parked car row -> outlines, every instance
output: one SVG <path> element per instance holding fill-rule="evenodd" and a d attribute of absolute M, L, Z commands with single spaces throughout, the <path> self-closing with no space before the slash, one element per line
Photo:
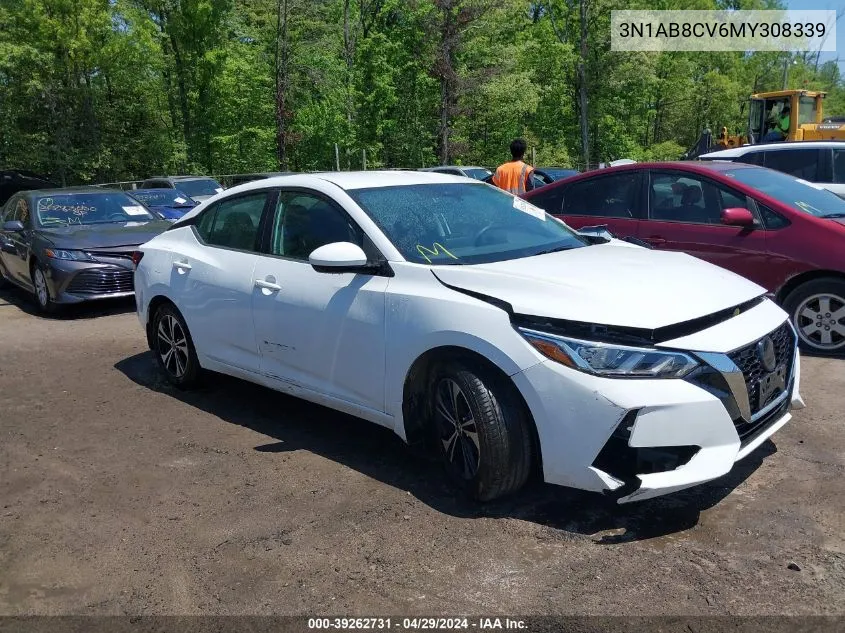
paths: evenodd
<path fill-rule="evenodd" d="M 176 387 L 191 388 L 207 370 L 232 375 L 387 426 L 408 443 L 429 444 L 439 453 L 456 488 L 483 502 L 519 490 L 534 471 L 546 482 L 603 493 L 623 503 L 665 494 L 720 477 L 790 420 L 790 409 L 802 407 L 798 345 L 835 352 L 845 344 L 845 282 L 835 255 L 845 228 L 845 201 L 820 188 L 759 166 L 721 162 L 632 164 L 569 177 L 516 198 L 477 179 L 420 171 L 301 174 L 255 178 L 196 205 L 173 187 L 146 187 L 133 193 L 92 188 L 21 192 L 6 203 L 0 235 L 0 277 L 32 292 L 43 311 L 65 302 L 135 293 L 139 319 L 161 371 Z M 160 219 L 167 209 L 186 213 L 171 223 Z M 628 241 L 604 237 L 598 223 Z"/>

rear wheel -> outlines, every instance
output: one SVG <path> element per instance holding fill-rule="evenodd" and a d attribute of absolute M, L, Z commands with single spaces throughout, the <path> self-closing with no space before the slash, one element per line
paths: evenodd
<path fill-rule="evenodd" d="M 458 362 L 448 362 L 437 368 L 433 374 L 429 390 L 429 401 L 431 405 L 431 424 L 437 447 L 450 480 L 468 496 L 481 501 L 487 501 L 515 492 L 523 486 L 529 476 L 532 456 L 532 444 L 527 415 L 512 386 L 492 372 L 469 368 Z"/>
<path fill-rule="evenodd" d="M 199 381 L 201 371 L 194 346 L 187 326 L 182 316 L 172 304 L 164 304 L 156 312 L 153 318 L 152 341 L 152 350 L 155 354 L 157 363 L 169 382 L 178 388 L 185 389 L 195 386 Z"/>
<path fill-rule="evenodd" d="M 845 281 L 834 278 L 823 278 L 804 283 L 789 294 L 784 303 L 785 308 L 794 323 L 802 349 L 829 354 L 845 352 Z"/>

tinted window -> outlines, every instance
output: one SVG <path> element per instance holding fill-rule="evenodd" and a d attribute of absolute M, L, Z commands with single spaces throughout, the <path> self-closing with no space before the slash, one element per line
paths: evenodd
<path fill-rule="evenodd" d="M 311 194 L 298 192 L 283 192 L 280 196 L 275 216 L 272 234 L 271 254 L 306 261 L 314 250 L 324 245 L 336 242 L 350 242 L 362 245 L 361 234 L 351 220 L 340 210 L 320 197 Z"/>
<path fill-rule="evenodd" d="M 541 192 L 531 197 L 530 202 L 545 210 L 549 213 L 556 214 L 562 213 L 562 206 L 565 189 L 562 187 L 554 187 L 547 191 Z"/>
<path fill-rule="evenodd" d="M 562 223 L 547 215 L 534 205 L 489 186 L 479 183 L 452 183 L 400 186 L 355 190 L 348 192 L 382 230 L 407 261 L 418 263 L 456 265 L 501 261 L 535 255 L 552 250 L 563 250 L 584 246 L 585 242 Z"/>
<path fill-rule="evenodd" d="M 833 183 L 845 183 L 845 149 L 833 149 Z"/>
<path fill-rule="evenodd" d="M 141 186 L 143 188 L 172 188 L 172 186 L 169 182 L 160 180 L 149 180 L 143 182 Z"/>
<path fill-rule="evenodd" d="M 26 226 L 30 226 L 31 220 L 31 215 L 29 205 L 26 198 L 22 196 L 14 201 L 14 206 L 11 211 L 10 219 L 21 221 Z"/>
<path fill-rule="evenodd" d="M 490 170 L 481 168 L 477 168 L 473 169 L 464 169 L 465 174 L 469 177 L 479 180 L 483 180 L 488 177 L 492 175 Z"/>
<path fill-rule="evenodd" d="M 783 228 L 789 225 L 789 221 L 784 218 L 765 205 L 758 204 L 759 209 L 763 219 L 764 226 L 768 229 L 778 229 Z"/>
<path fill-rule="evenodd" d="M 124 223 L 132 221 L 148 221 L 156 218 L 134 199 L 122 192 L 107 193 L 89 193 L 55 194 L 38 197 L 35 201 L 35 213 L 39 225 L 46 227 L 68 225 L 84 225 L 114 223 Z"/>
<path fill-rule="evenodd" d="M 632 171 L 614 175 L 595 178 L 574 183 L 565 189 L 562 204 L 562 210 L 563 214 L 608 217 L 631 218 L 635 216 L 634 206 L 637 195 L 639 179 L 637 172 Z"/>
<path fill-rule="evenodd" d="M 740 162 L 749 164 L 762 165 L 763 163 L 763 152 L 749 152 L 735 159 L 736 162 Z"/>
<path fill-rule="evenodd" d="M 688 174 L 676 173 L 658 173 L 651 174 L 649 198 L 649 215 L 651 219 L 661 221 L 672 221 L 701 224 L 721 224 L 721 211 L 726 208 L 747 208 L 746 197 L 740 193 Z"/>
<path fill-rule="evenodd" d="M 174 186 L 190 196 L 210 196 L 224 190 L 216 180 L 207 179 L 178 180 Z"/>
<path fill-rule="evenodd" d="M 765 153 L 765 166 L 772 169 L 812 182 L 816 182 L 818 178 L 818 165 L 819 151 L 815 149 L 789 149 L 791 150 L 770 151 Z"/>
<path fill-rule="evenodd" d="M 197 222 L 197 231 L 205 242 L 211 245 L 249 251 L 256 250 L 259 225 L 267 197 L 266 191 L 254 194 L 247 195 L 221 201 L 204 212 Z"/>
<path fill-rule="evenodd" d="M 724 176 L 735 179 L 768 195 L 786 205 L 790 206 L 794 209 L 822 217 L 834 214 L 845 214 L 845 201 L 834 194 L 817 185 L 813 185 L 785 174 L 765 169 L 748 167 L 729 171 L 722 172 Z"/>

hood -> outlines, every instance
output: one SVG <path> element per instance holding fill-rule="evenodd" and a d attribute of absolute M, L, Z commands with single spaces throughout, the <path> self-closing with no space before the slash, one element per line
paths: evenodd
<path fill-rule="evenodd" d="M 682 253 L 653 250 L 609 243 L 538 256 L 481 265 L 432 267 L 432 271 L 441 282 L 455 288 L 493 297 L 509 303 L 517 314 L 616 326 L 655 329 L 709 315 L 753 299 L 765 293 L 763 288 L 729 271 Z"/>
<path fill-rule="evenodd" d="M 41 228 L 37 232 L 58 248 L 82 250 L 87 249 L 120 247 L 121 246 L 135 246 L 145 243 L 171 226 L 170 222 L 163 220 L 153 220 L 153 221 L 80 225 L 52 228 Z"/>

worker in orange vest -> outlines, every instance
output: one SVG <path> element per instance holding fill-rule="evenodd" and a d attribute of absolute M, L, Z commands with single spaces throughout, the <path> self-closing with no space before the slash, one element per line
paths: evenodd
<path fill-rule="evenodd" d="M 511 141 L 510 148 L 512 160 L 501 165 L 497 169 L 492 181 L 498 187 L 515 195 L 519 195 L 533 188 L 530 176 L 534 169 L 522 160 L 526 150 L 526 141 L 520 138 Z"/>

